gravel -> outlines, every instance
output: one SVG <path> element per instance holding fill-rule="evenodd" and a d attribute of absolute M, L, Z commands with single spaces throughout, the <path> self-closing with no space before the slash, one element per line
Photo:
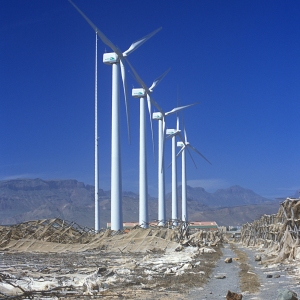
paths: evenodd
<path fill-rule="evenodd" d="M 226 295 L 228 291 L 239 293 L 243 294 L 243 300 L 260 300 L 276 300 L 280 290 L 287 289 L 294 291 L 300 296 L 300 282 L 297 278 L 295 262 L 286 264 L 277 264 L 266 266 L 259 264 L 259 262 L 255 261 L 255 255 L 260 254 L 257 250 L 244 247 L 239 244 L 234 244 L 238 249 L 246 253 L 248 257 L 248 262 L 247 262 L 251 269 L 249 270 L 257 275 L 261 285 L 258 293 L 251 293 L 247 291 L 241 291 L 239 274 L 240 268 L 240 262 L 234 259 L 232 263 L 225 263 L 224 260 L 228 257 L 236 258 L 236 255 L 228 244 L 223 247 L 223 256 L 219 259 L 213 272 L 210 277 L 209 282 L 202 288 L 197 288 L 193 289 L 189 292 L 188 299 L 196 299 L 198 300 L 211 299 L 215 300 L 220 299 L 226 299 Z M 267 278 L 267 275 L 272 275 L 272 278 Z M 223 274 L 226 278 L 220 279 Z"/>
<path fill-rule="evenodd" d="M 189 299 L 196 299 L 200 300 L 205 299 L 224 299 L 228 291 L 229 290 L 240 293 L 239 284 L 239 276 L 238 278 L 239 267 L 236 262 L 230 263 L 225 263 L 224 260 L 228 257 L 236 257 L 228 244 L 226 244 L 222 250 L 224 255 L 219 259 L 213 272 L 210 277 L 209 282 L 202 288 L 198 288 L 190 291 L 189 295 Z M 223 275 L 227 276 L 223 279 L 215 278 L 221 276 L 219 275 Z"/>
<path fill-rule="evenodd" d="M 259 253 L 254 250 L 240 246 L 240 249 L 246 252 L 249 258 L 249 262 L 251 265 L 254 271 L 258 276 L 260 280 L 261 284 L 260 292 L 256 295 L 245 295 L 242 299 L 259 299 L 263 300 L 270 299 L 277 299 L 278 292 L 284 289 L 292 290 L 297 293 L 298 297 L 300 296 L 300 288 L 299 279 L 293 274 L 296 268 L 296 264 L 294 261 L 290 264 L 275 264 L 267 266 L 261 265 L 255 262 L 254 256 Z M 273 275 L 273 278 L 267 278 L 267 275 Z M 276 278 L 275 275 L 279 275 L 281 277 Z"/>

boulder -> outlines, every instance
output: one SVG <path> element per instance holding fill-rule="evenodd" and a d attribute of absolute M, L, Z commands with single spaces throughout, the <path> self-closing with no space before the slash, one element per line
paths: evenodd
<path fill-rule="evenodd" d="M 227 257 L 224 261 L 226 263 L 232 263 L 232 258 L 231 257 Z"/>

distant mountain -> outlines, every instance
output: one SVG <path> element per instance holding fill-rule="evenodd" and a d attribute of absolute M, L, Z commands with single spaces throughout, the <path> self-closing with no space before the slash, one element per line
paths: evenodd
<path fill-rule="evenodd" d="M 53 180 L 31 179 L 17 179 L 15 180 L 0 181 L 0 224 L 12 224 L 35 219 L 52 218 L 57 217 L 71 221 L 74 221 L 83 226 L 94 227 L 94 187 L 75 180 Z M 259 196 L 252 191 L 238 186 L 234 186 L 227 189 L 218 190 L 214 193 L 208 193 L 202 187 L 194 188 L 187 186 L 189 220 L 194 221 L 205 221 L 214 220 L 220 225 L 235 225 L 254 220 L 258 215 L 274 213 L 278 212 L 278 203 Z M 138 195 L 132 192 L 123 192 L 123 220 L 128 222 L 133 221 L 138 221 L 139 198 Z M 101 227 L 105 227 L 106 223 L 110 221 L 110 191 L 104 191 L 100 188 L 99 193 L 100 219 Z M 157 199 L 151 198 L 149 202 L 149 217 L 151 221 L 157 219 Z M 166 208 L 167 218 L 171 218 L 171 193 L 166 196 Z M 181 213 L 181 187 L 179 187 L 179 213 Z"/>
<path fill-rule="evenodd" d="M 213 193 L 206 192 L 203 188 L 199 187 L 192 188 L 194 187 L 187 186 L 187 198 L 191 200 L 196 200 L 194 201 L 200 202 L 204 205 L 215 208 L 220 207 L 226 207 L 247 205 L 254 204 L 260 204 L 265 203 L 271 201 L 271 200 L 258 195 L 251 190 L 243 188 L 239 186 L 233 186 L 226 189 L 220 189 Z M 181 195 L 181 185 L 179 188 L 179 195 Z M 171 194 L 168 194 L 167 197 L 171 199 Z"/>

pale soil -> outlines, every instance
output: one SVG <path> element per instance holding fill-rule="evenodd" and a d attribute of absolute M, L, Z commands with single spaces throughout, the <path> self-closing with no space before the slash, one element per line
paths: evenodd
<path fill-rule="evenodd" d="M 5 281 L 10 282 L 17 286 L 21 286 L 21 280 L 30 282 L 30 277 L 40 283 L 49 282 L 53 281 L 58 282 L 61 287 L 51 290 L 51 283 L 46 291 L 40 292 L 38 288 L 26 294 L 33 296 L 37 300 L 39 296 L 48 299 L 56 299 L 55 297 L 62 299 L 90 299 L 91 295 L 84 295 L 86 292 L 82 286 L 76 288 L 76 279 L 85 278 L 100 268 L 103 270 L 102 276 L 110 270 L 114 270 L 118 275 L 119 280 L 106 289 L 99 290 L 93 297 L 98 297 L 132 299 L 184 299 L 187 291 L 192 288 L 204 286 L 213 268 L 215 263 L 221 255 L 220 249 L 216 248 L 216 253 L 198 255 L 191 261 L 193 268 L 185 270 L 183 274 L 179 276 L 172 274 L 164 275 L 165 268 L 161 266 L 154 272 L 155 264 L 151 264 L 151 260 L 158 260 L 162 258 L 163 253 L 136 253 L 132 254 L 128 253 L 109 253 L 102 251 L 92 251 L 73 253 L 1 253 L 0 258 L 0 281 Z M 178 262 L 172 263 L 164 263 L 170 267 L 178 265 Z M 146 257 L 150 264 L 143 265 L 143 261 Z M 145 274 L 145 270 L 150 271 Z M 137 263 L 132 264 L 133 261 Z"/>
<path fill-rule="evenodd" d="M 0 253 L 0 284 L 7 283 L 15 287 L 20 296 L 11 297 L 4 291 L 0 292 L 0 299 L 95 299 L 99 298 L 116 299 L 213 299 L 225 299 L 228 290 L 243 294 L 243 300 L 258 299 L 277 299 L 278 291 L 284 288 L 291 289 L 300 295 L 299 270 L 297 261 L 283 264 L 265 265 L 254 261 L 254 257 L 258 250 L 246 248 L 239 244 L 232 241 L 216 247 L 209 247 L 217 252 L 211 253 L 203 253 L 196 247 L 187 247 L 182 251 L 176 252 L 171 244 L 160 240 L 153 236 L 146 242 L 144 235 L 142 238 L 143 244 L 149 242 L 153 247 L 145 252 L 133 252 L 134 248 L 141 247 L 137 242 L 139 238 L 136 233 L 133 239 L 124 241 L 120 235 L 117 241 L 106 239 L 111 243 L 107 250 L 91 249 L 78 251 L 78 245 L 65 246 L 64 251 L 53 253 L 54 249 L 59 250 L 54 244 L 38 241 L 38 243 L 19 243 L 18 252 L 14 251 L 13 244 L 8 244 Z M 164 248 L 167 243 L 171 248 L 166 251 L 155 249 L 160 243 Z M 224 259 L 229 257 L 233 258 L 233 263 L 225 263 Z M 281 276 L 277 278 L 266 278 L 269 274 Z M 223 280 L 215 277 L 219 275 L 224 275 Z M 122 251 L 126 245 L 128 252 Z M 37 249 L 42 250 L 38 254 Z"/>

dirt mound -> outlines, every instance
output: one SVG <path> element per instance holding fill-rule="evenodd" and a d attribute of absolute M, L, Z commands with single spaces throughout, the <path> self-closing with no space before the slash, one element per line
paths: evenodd
<path fill-rule="evenodd" d="M 137 252 L 164 251 L 168 249 L 180 249 L 179 245 L 200 247 L 206 243 L 214 245 L 223 241 L 223 235 L 219 232 L 208 232 L 200 231 L 192 235 L 189 234 L 188 226 L 184 222 L 180 223 L 178 227 L 174 228 L 168 226 L 164 227 L 154 226 L 147 229 L 143 229 L 138 226 L 128 232 L 120 231 L 103 230 L 97 233 L 93 230 L 88 228 L 83 228 L 73 222 L 69 222 L 59 219 L 48 219 L 44 220 L 32 221 L 10 226 L 0 226 L 0 250 L 8 251 L 31 252 L 60 252 L 73 251 L 71 252 L 85 251 L 93 249 L 122 252 Z"/>

